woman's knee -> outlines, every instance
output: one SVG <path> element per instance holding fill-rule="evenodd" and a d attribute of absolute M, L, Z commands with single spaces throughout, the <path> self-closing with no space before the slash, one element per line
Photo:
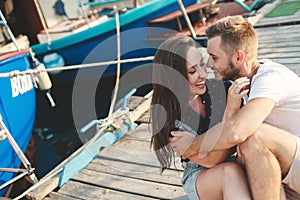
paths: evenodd
<path fill-rule="evenodd" d="M 222 169 L 222 173 L 224 181 L 229 181 L 231 182 L 235 180 L 233 179 L 240 180 L 242 178 L 244 178 L 244 172 L 241 166 L 238 164 L 234 162 L 225 162 L 227 163 L 223 163 Z"/>

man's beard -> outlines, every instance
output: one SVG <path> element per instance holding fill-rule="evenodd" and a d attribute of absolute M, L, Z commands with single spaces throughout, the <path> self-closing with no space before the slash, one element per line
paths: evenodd
<path fill-rule="evenodd" d="M 222 72 L 222 79 L 225 80 L 233 80 L 233 81 L 240 77 L 239 75 L 240 73 L 240 69 L 234 66 L 234 65 L 231 61 L 229 64 L 230 68 L 227 69 Z"/>

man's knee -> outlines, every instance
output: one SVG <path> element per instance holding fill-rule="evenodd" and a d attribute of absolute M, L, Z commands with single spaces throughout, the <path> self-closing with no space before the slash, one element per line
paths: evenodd
<path fill-rule="evenodd" d="M 264 144 L 266 139 L 265 134 L 267 132 L 270 125 L 264 124 L 262 124 L 254 133 L 243 142 L 238 145 L 240 155 L 241 153 L 242 155 L 243 156 L 248 155 L 252 155 L 254 156 L 258 154 L 256 153 L 261 153 L 261 151 L 266 149 L 265 145 Z"/>

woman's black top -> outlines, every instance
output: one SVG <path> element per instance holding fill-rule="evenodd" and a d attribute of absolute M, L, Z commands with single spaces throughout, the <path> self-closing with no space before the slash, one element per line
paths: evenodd
<path fill-rule="evenodd" d="M 200 96 L 203 104 L 205 105 L 206 116 L 200 115 L 196 112 L 189 106 L 186 108 L 181 121 L 195 130 L 197 130 L 197 134 L 200 135 L 204 133 L 211 127 L 222 121 L 223 116 L 226 106 L 226 102 L 228 89 L 232 83 L 229 81 L 218 81 L 214 79 L 210 79 L 206 81 L 207 89 L 205 93 Z M 182 161 L 187 162 L 190 160 L 188 159 L 181 159 Z"/>

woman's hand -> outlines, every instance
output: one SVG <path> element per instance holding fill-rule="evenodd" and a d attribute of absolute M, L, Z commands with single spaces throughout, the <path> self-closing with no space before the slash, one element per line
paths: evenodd
<path fill-rule="evenodd" d="M 171 131 L 171 135 L 174 136 L 169 138 L 170 144 L 177 156 L 183 156 L 183 158 L 187 158 L 185 156 L 185 154 L 192 155 L 198 153 L 198 151 L 193 151 L 190 147 L 195 137 L 195 135 L 185 131 Z"/>
<path fill-rule="evenodd" d="M 228 90 L 227 102 L 225 114 L 225 120 L 229 118 L 235 114 L 236 112 L 240 110 L 240 108 L 242 101 L 243 96 L 247 94 L 249 91 L 250 80 L 246 77 L 242 77 L 235 80 Z"/>

